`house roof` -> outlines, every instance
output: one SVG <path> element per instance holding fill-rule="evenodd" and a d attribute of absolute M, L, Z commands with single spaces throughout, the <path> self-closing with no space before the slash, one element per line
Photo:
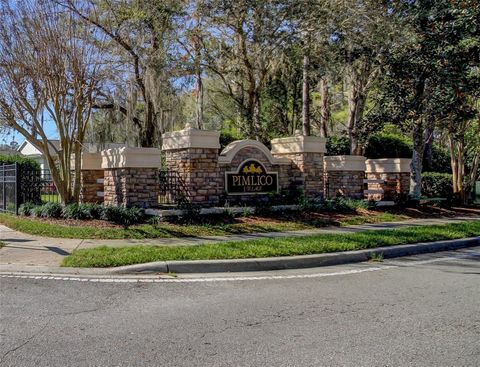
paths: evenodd
<path fill-rule="evenodd" d="M 44 154 L 41 152 L 32 144 L 29 141 L 25 140 L 19 147 L 17 150 L 23 155 L 32 157 L 37 156 L 41 156 Z M 50 141 L 55 148 L 58 149 L 60 148 L 60 144 L 59 140 L 50 140 Z"/>
<path fill-rule="evenodd" d="M 26 140 L 17 148 L 18 152 L 25 156 L 34 157 L 43 156 L 43 153 L 41 152 L 29 142 Z M 125 146 L 124 144 L 114 143 L 107 143 L 102 145 L 98 144 L 90 143 L 85 143 L 83 146 L 83 152 L 96 152 L 105 149 L 121 147 Z M 59 140 L 49 140 L 54 145 L 56 149 L 60 149 L 60 144 Z"/>

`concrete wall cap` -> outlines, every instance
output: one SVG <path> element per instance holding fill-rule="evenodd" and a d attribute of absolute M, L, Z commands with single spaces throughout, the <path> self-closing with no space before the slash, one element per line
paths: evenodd
<path fill-rule="evenodd" d="M 220 133 L 216 131 L 208 131 L 189 127 L 183 130 L 165 133 L 163 136 L 162 145 L 162 150 L 188 149 L 189 148 L 204 148 L 219 149 L 220 145 L 219 141 Z"/>
<path fill-rule="evenodd" d="M 84 170 L 102 170 L 102 157 L 100 152 L 96 153 L 89 153 L 83 152 L 81 158 L 81 169 Z M 72 161 L 72 168 L 76 167 L 75 166 L 73 158 Z"/>
<path fill-rule="evenodd" d="M 271 164 L 276 164 L 281 165 L 285 164 L 289 164 L 292 162 L 288 159 L 274 157 L 270 151 L 265 145 L 258 141 L 254 140 L 247 139 L 245 140 L 241 140 L 235 141 L 231 143 L 220 153 L 219 160 L 219 164 L 230 164 L 239 151 L 245 148 L 249 147 L 257 149 L 261 151 L 267 158 Z"/>
<path fill-rule="evenodd" d="M 105 150 L 101 152 L 102 160 L 102 169 L 123 168 L 159 168 L 161 165 L 161 151 L 156 148 L 120 147 L 122 148 L 114 148 Z"/>
<path fill-rule="evenodd" d="M 362 156 L 344 155 L 340 156 L 328 156 L 324 157 L 324 167 L 325 171 L 365 171 L 366 166 L 365 164 L 366 158 Z"/>
<path fill-rule="evenodd" d="M 280 154 L 303 153 L 326 153 L 326 139 L 322 137 L 310 136 L 294 136 L 292 137 L 278 138 L 271 140 L 272 150 L 272 154 Z"/>
<path fill-rule="evenodd" d="M 405 173 L 410 172 L 411 159 L 407 158 L 385 158 L 383 159 L 370 159 L 366 160 L 366 173 Z"/>

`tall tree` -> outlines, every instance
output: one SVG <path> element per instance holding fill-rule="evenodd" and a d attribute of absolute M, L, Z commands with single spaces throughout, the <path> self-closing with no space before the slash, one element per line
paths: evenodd
<path fill-rule="evenodd" d="M 350 144 L 350 154 L 359 155 L 363 154 L 363 139 L 370 131 L 364 116 L 369 93 L 374 85 L 383 63 L 385 53 L 393 44 L 398 44 L 401 34 L 396 12 L 392 11 L 392 1 L 386 0 L 364 0 L 366 1 L 335 2 L 336 12 L 335 30 L 332 36 L 337 44 L 344 68 L 344 77 L 348 90 L 348 106 L 346 123 Z"/>
<path fill-rule="evenodd" d="M 110 63 L 115 72 L 111 86 L 116 86 L 116 94 L 104 93 L 109 102 L 97 105 L 98 108 L 119 110 L 139 130 L 139 145 L 149 147 L 158 143 L 160 137 L 167 127 L 162 117 L 169 106 L 165 106 L 168 94 L 173 89 L 169 78 L 182 72 L 172 60 L 172 44 L 175 38 L 176 23 L 183 11 L 185 0 L 122 0 L 113 2 L 106 0 L 90 0 L 83 2 L 72 0 L 55 0 L 60 4 L 84 21 L 96 28 L 95 34 L 108 37 L 112 57 Z"/>
<path fill-rule="evenodd" d="M 203 10 L 209 26 L 211 37 L 206 40 L 206 67 L 209 72 L 215 74 L 223 83 L 223 92 L 231 98 L 237 106 L 240 118 L 240 127 L 249 137 L 261 139 L 264 132 L 262 126 L 262 95 L 267 79 L 271 74 L 276 57 L 285 45 L 290 35 L 289 20 L 289 10 L 293 2 L 289 0 L 280 1 L 276 0 L 237 1 L 231 0 L 203 0 Z"/>
<path fill-rule="evenodd" d="M 421 0 L 413 2 L 405 0 L 397 2 L 396 10 L 403 16 L 406 42 L 394 46 L 389 49 L 387 67 L 383 73 L 381 86 L 383 98 L 381 105 L 382 113 L 393 120 L 411 127 L 413 142 L 413 151 L 411 167 L 411 179 L 410 196 L 417 201 L 421 195 L 421 176 L 424 151 L 432 126 L 448 121 L 461 127 L 460 122 L 471 117 L 466 113 L 465 104 L 470 93 L 478 94 L 478 78 L 471 78 L 472 72 L 478 70 L 479 48 L 478 43 L 480 26 L 478 28 L 479 8 L 477 2 L 473 0 L 462 1 L 458 0 Z"/>
<path fill-rule="evenodd" d="M 104 67 L 101 62 L 102 58 L 101 50 L 90 42 L 91 30 L 77 23 L 70 15 L 63 12 L 51 1 L 26 0 L 11 7 L 9 0 L 0 0 L 0 119 L 4 124 L 20 133 L 34 146 L 44 154 L 62 202 L 67 203 L 79 200 L 81 153 L 87 127 L 95 101 L 103 79 Z M 60 141 L 59 147 L 52 143 L 44 129 L 42 118 L 43 113 L 55 125 Z M 76 175 L 70 174 L 73 169 Z"/>

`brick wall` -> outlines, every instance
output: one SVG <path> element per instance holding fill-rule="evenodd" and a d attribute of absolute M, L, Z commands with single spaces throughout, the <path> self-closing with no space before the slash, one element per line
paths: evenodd
<path fill-rule="evenodd" d="M 373 183 L 368 183 L 368 189 L 371 190 L 383 189 L 383 194 L 371 194 L 367 195 L 366 200 L 386 200 L 388 201 L 395 200 L 401 195 L 407 195 L 409 191 L 410 183 L 410 172 L 385 172 L 381 173 L 373 172 L 368 172 L 365 177 L 369 180 L 380 180 L 383 182 Z"/>
<path fill-rule="evenodd" d="M 191 203 L 203 203 L 213 205 L 219 203 L 220 197 L 223 191 L 223 178 L 221 176 L 218 164 L 218 149 L 208 148 L 189 148 L 185 149 L 169 150 L 166 153 L 166 164 L 168 169 L 179 174 L 183 181 L 188 192 Z"/>
<path fill-rule="evenodd" d="M 94 203 L 100 203 L 104 201 L 103 197 L 97 194 L 104 191 L 104 185 L 102 181 L 100 181 L 104 179 L 104 170 L 81 170 L 81 182 L 80 201 L 83 203 L 89 202 Z"/>
<path fill-rule="evenodd" d="M 323 153 L 289 153 L 276 156 L 290 159 L 292 162 L 291 170 L 287 174 L 288 184 L 293 183 L 300 189 L 303 190 L 304 194 L 309 197 L 314 197 L 323 196 Z"/>
<path fill-rule="evenodd" d="M 154 207 L 158 206 L 159 185 L 158 173 L 158 169 L 154 168 L 114 168 L 105 170 L 104 181 L 104 201 L 105 205 L 137 206 L 143 207 Z"/>
<path fill-rule="evenodd" d="M 327 198 L 334 198 L 338 196 L 343 196 L 356 199 L 362 199 L 364 195 L 364 186 L 365 172 L 361 171 L 330 171 L 325 173 L 325 194 Z"/>

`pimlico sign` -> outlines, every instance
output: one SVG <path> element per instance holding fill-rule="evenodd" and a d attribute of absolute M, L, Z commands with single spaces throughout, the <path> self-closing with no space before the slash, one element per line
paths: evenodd
<path fill-rule="evenodd" d="M 233 195 L 256 194 L 264 194 L 272 192 L 278 192 L 278 172 L 267 172 L 262 163 L 254 159 L 248 159 L 240 164 L 237 172 L 225 172 L 225 187 L 227 194 Z"/>

